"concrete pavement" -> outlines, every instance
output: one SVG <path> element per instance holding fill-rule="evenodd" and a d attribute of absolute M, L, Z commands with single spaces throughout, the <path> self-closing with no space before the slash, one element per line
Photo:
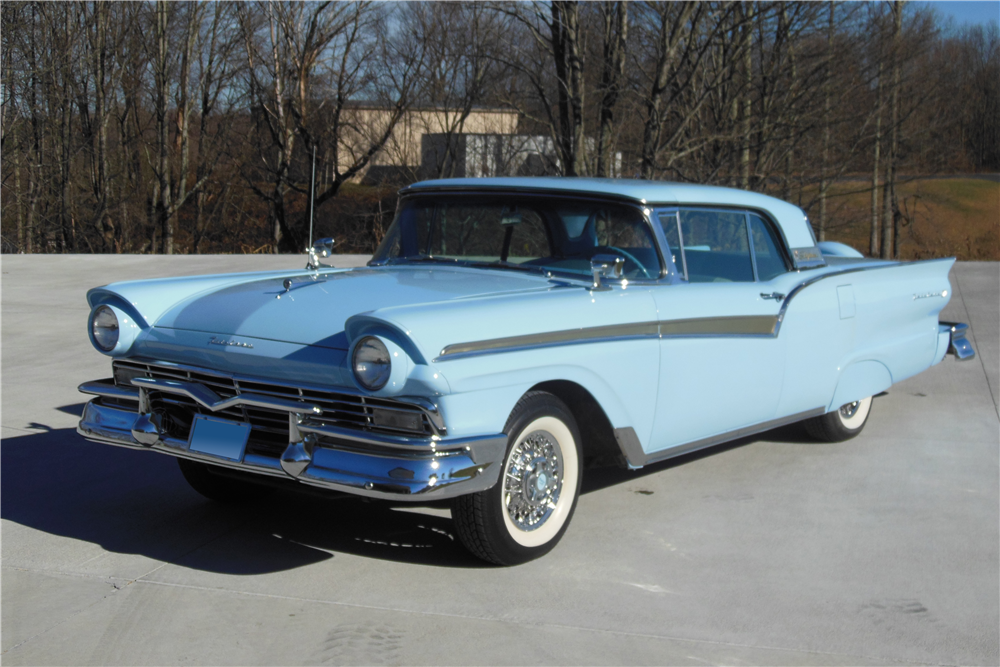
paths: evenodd
<path fill-rule="evenodd" d="M 75 391 L 79 382 L 109 375 L 109 360 L 92 349 L 86 335 L 86 288 L 120 279 L 303 266 L 297 256 L 2 256 L 2 401 L 0 459 L 2 586 L 0 662 L 16 664 L 956 664 L 999 664 L 1000 426 L 1000 266 L 995 263 L 960 263 L 951 275 L 954 297 L 941 318 L 969 322 L 978 356 L 973 362 L 946 361 L 877 397 L 865 432 L 852 442 L 815 444 L 795 425 L 637 471 L 589 470 L 574 521 L 560 545 L 547 557 L 517 568 L 492 568 L 474 559 L 456 542 L 447 510 L 385 505 L 280 493 L 254 509 L 216 507 L 188 488 L 171 457 L 87 443 L 73 431 L 85 398 Z M 365 258 L 355 256 L 334 263 L 359 266 Z"/>

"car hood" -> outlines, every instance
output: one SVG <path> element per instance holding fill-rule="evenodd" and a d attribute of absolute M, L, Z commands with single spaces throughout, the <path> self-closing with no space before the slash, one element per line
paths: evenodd
<path fill-rule="evenodd" d="M 487 296 L 548 290 L 551 284 L 545 277 L 507 271 L 458 267 L 425 267 L 403 266 L 370 268 L 316 274 L 291 272 L 280 278 L 272 274 L 256 279 L 252 278 L 207 289 L 182 300 L 158 317 L 153 325 L 156 329 L 174 329 L 237 337 L 247 337 L 346 350 L 349 343 L 344 332 L 346 320 L 355 315 L 396 306 L 410 306 Z"/>

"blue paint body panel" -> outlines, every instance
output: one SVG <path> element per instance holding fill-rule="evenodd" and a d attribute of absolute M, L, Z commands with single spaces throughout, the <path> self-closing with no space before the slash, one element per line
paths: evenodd
<path fill-rule="evenodd" d="M 303 383 L 382 397 L 423 397 L 438 405 L 450 438 L 500 433 L 518 399 L 535 385 L 552 381 L 574 382 L 592 395 L 614 428 L 633 428 L 645 454 L 664 452 L 691 442 L 816 409 L 835 410 L 839 405 L 873 394 L 940 361 L 949 341 L 938 325 L 938 314 L 949 300 L 948 272 L 953 259 L 898 264 L 861 258 L 842 250 L 816 269 L 787 271 L 766 282 L 688 283 L 671 274 L 667 279 L 611 284 L 610 289 L 590 290 L 586 281 L 494 269 L 422 264 L 220 275 L 117 283 L 89 291 L 90 306 L 112 305 L 132 329 L 110 356 L 165 361 L 250 377 Z M 642 204 L 725 206 L 763 212 L 778 225 L 789 248 L 816 246 L 800 208 L 760 194 L 702 186 L 593 179 L 527 179 L 460 179 L 420 183 L 403 190 L 405 194 L 452 190 L 532 191 L 623 198 Z M 352 345 L 365 334 L 382 337 L 394 358 L 391 382 L 376 392 L 365 391 L 355 381 L 350 364 Z M 500 339 L 526 340 L 525 344 L 449 357 L 447 347 Z M 535 345 L 530 337 L 555 332 L 593 332 L 616 326 L 614 335 L 589 334 L 576 340 Z M 775 322 L 773 332 L 738 333 L 741 323 Z M 761 298 L 773 294 L 788 295 L 783 299 Z"/>

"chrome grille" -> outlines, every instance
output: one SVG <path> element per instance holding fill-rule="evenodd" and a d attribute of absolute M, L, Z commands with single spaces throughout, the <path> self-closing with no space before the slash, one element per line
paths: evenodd
<path fill-rule="evenodd" d="M 118 360 L 113 362 L 115 382 L 121 385 L 123 376 L 176 380 L 201 383 L 225 399 L 245 392 L 281 398 L 320 406 L 323 412 L 322 416 L 310 416 L 310 420 L 324 424 L 388 434 L 424 437 L 433 433 L 428 417 L 419 409 L 409 405 L 390 400 L 255 379 L 241 378 L 195 369 L 129 360 Z M 248 451 L 264 455 L 278 456 L 288 444 L 288 413 L 249 406 L 237 406 L 213 413 L 188 397 L 151 391 L 150 400 L 154 405 L 179 406 L 198 414 L 211 414 L 250 423 L 252 428 Z M 401 429 L 374 425 L 372 412 L 373 408 L 404 412 L 419 416 L 421 430 Z M 188 437 L 185 432 L 177 437 Z"/>

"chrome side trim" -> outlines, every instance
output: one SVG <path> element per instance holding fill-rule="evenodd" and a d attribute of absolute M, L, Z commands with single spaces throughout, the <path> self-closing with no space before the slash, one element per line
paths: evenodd
<path fill-rule="evenodd" d="M 974 359 L 976 353 L 969 340 L 967 340 L 966 335 L 969 329 L 968 325 L 964 323 L 944 322 L 939 322 L 939 325 L 949 331 L 950 337 L 948 353 L 954 355 L 958 361 L 964 361 Z"/>
<path fill-rule="evenodd" d="M 493 339 L 450 345 L 444 348 L 434 361 L 457 359 L 484 354 L 517 351 L 562 345 L 593 343 L 642 338 L 720 336 L 777 336 L 778 316 L 729 316 L 608 325 Z"/>
<path fill-rule="evenodd" d="M 719 444 L 763 432 L 782 426 L 825 414 L 826 409 L 821 407 L 739 429 L 650 453 L 644 452 L 634 431 L 630 426 L 614 430 L 615 437 L 630 468 L 640 468 L 647 465 L 693 452 Z"/>
<path fill-rule="evenodd" d="M 777 316 L 733 316 L 723 317 L 695 318 L 660 322 L 658 329 L 661 337 L 709 336 L 776 336 L 775 330 L 778 320 Z"/>
<path fill-rule="evenodd" d="M 450 345 L 444 348 L 435 360 L 454 359 L 487 353 L 495 353 L 566 344 L 574 344 L 631 338 L 657 337 L 659 322 L 644 322 L 613 325 L 607 325 L 492 339 Z"/>

